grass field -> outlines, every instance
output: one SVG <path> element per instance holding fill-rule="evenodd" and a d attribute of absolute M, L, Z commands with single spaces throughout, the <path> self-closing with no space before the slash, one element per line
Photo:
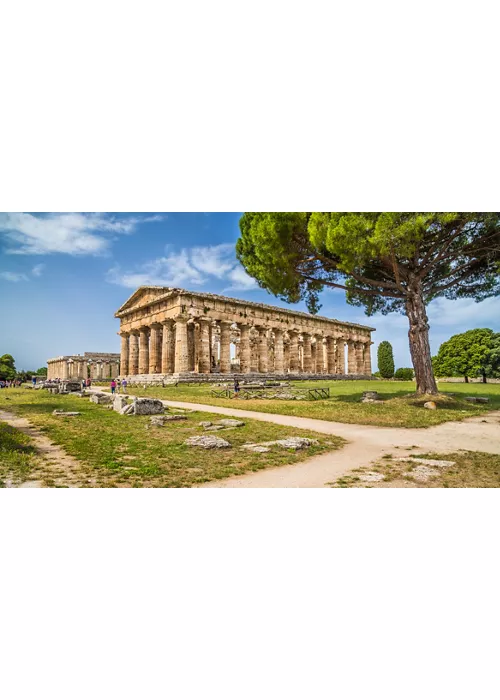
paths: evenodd
<path fill-rule="evenodd" d="M 437 474 L 429 477 L 426 481 L 420 481 L 414 476 L 416 463 L 406 462 L 393 462 L 389 454 L 375 466 L 368 469 L 358 469 L 345 476 L 338 479 L 332 486 L 339 488 L 399 488 L 403 487 L 418 488 L 500 488 L 500 455 L 478 452 L 462 451 L 457 453 L 445 454 L 425 454 L 415 455 L 426 459 L 443 460 L 455 462 L 455 466 L 436 469 Z M 366 471 L 378 473 L 384 477 L 383 481 L 373 482 L 364 482 L 360 477 Z"/>
<path fill-rule="evenodd" d="M 338 448 L 344 443 L 343 439 L 246 419 L 244 427 L 220 431 L 215 434 L 231 442 L 232 448 L 211 451 L 184 446 L 184 440 L 193 435 L 204 434 L 203 428 L 197 424 L 201 421 L 217 422 L 222 416 L 203 412 L 190 412 L 186 421 L 166 423 L 164 427 L 145 429 L 150 419 L 146 416 L 123 416 L 102 406 L 89 402 L 88 398 L 52 395 L 45 390 L 5 389 L 0 391 L 0 408 L 26 418 L 52 440 L 63 447 L 68 454 L 82 461 L 81 486 L 184 487 L 233 475 L 302 461 L 316 454 Z M 0 421 L 0 483 L 8 479 L 27 480 L 38 465 L 36 453 L 28 438 Z M 246 442 L 263 442 L 287 437 L 292 435 L 312 437 L 319 440 L 321 444 L 296 452 L 273 446 L 269 453 L 256 454 L 239 448 Z M 81 415 L 73 417 L 58 417 L 51 415 L 54 408 L 69 411 L 80 411 Z M 48 482 L 49 477 L 45 476 L 45 485 L 58 485 Z"/>
<path fill-rule="evenodd" d="M 296 384 L 302 388 L 315 388 L 326 386 L 330 388 L 330 399 L 313 401 L 254 399 L 219 399 L 211 396 L 211 387 L 207 385 L 158 387 L 129 387 L 128 392 L 143 396 L 150 396 L 175 401 L 183 401 L 229 407 L 235 407 L 270 413 L 308 417 L 347 423 L 399 427 L 426 427 L 479 414 L 492 409 L 500 409 L 500 384 L 459 384 L 443 383 L 439 388 L 443 392 L 456 394 L 438 401 L 438 410 L 432 411 L 423 408 L 424 400 L 410 396 L 415 390 L 415 382 L 363 381 L 331 381 L 327 382 L 300 382 Z M 363 392 L 377 390 L 384 404 L 361 404 L 360 400 Z M 487 405 L 476 406 L 463 401 L 464 396 L 487 396 L 491 402 Z"/>

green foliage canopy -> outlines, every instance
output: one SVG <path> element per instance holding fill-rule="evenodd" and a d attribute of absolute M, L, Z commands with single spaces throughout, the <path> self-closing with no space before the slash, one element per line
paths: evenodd
<path fill-rule="evenodd" d="M 10 380 L 14 379 L 16 375 L 15 362 L 13 356 L 9 354 L 5 354 L 0 357 L 0 379 L 5 380 Z"/>
<path fill-rule="evenodd" d="M 398 380 L 409 381 L 413 380 L 414 376 L 414 372 L 412 368 L 398 368 L 394 374 L 394 378 Z"/>
<path fill-rule="evenodd" d="M 434 369 L 437 376 L 462 377 L 475 377 L 481 375 L 493 377 L 497 369 L 496 353 L 499 345 L 497 335 L 500 339 L 500 334 L 494 334 L 491 329 L 483 328 L 470 330 L 453 336 L 440 346 L 438 353 L 433 360 Z"/>

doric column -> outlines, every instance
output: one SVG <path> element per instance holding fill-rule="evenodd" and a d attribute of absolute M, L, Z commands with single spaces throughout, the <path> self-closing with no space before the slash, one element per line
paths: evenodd
<path fill-rule="evenodd" d="M 352 339 L 348 339 L 347 343 L 348 349 L 348 374 L 351 375 L 356 373 L 356 363 L 355 348 L 355 344 Z"/>
<path fill-rule="evenodd" d="M 258 371 L 261 373 L 268 373 L 268 344 L 267 329 L 264 327 L 256 327 L 259 335 L 258 338 Z"/>
<path fill-rule="evenodd" d="M 364 374 L 371 376 L 372 372 L 371 359 L 371 346 L 373 342 L 369 341 L 365 343 L 364 350 Z"/>
<path fill-rule="evenodd" d="M 304 373 L 312 373 L 312 360 L 311 339 L 311 335 L 306 332 L 302 332 L 303 342 L 303 347 L 302 368 Z"/>
<path fill-rule="evenodd" d="M 298 337 L 298 332 L 295 330 L 289 330 L 288 333 L 290 340 L 289 363 L 289 368 L 291 373 L 299 373 L 299 368 Z"/>
<path fill-rule="evenodd" d="M 187 317 L 179 316 L 175 320 L 175 358 L 174 369 L 175 373 L 182 373 L 188 371 L 188 361 L 189 357 L 188 348 L 187 321 Z"/>
<path fill-rule="evenodd" d="M 231 369 L 230 346 L 230 333 L 231 323 L 226 321 L 220 321 L 220 373 L 230 373 Z"/>
<path fill-rule="evenodd" d="M 327 370 L 328 374 L 335 374 L 335 356 L 334 339 L 329 335 L 326 339 L 326 344 L 327 366 Z"/>
<path fill-rule="evenodd" d="M 147 327 L 140 328 L 139 343 L 139 374 L 149 374 L 149 339 L 148 334 L 149 328 Z"/>
<path fill-rule="evenodd" d="M 250 326 L 246 324 L 239 324 L 240 332 L 239 356 L 240 362 L 240 372 L 245 374 L 251 372 L 250 359 Z"/>
<path fill-rule="evenodd" d="M 188 322 L 187 327 L 188 354 L 188 371 L 195 371 L 196 348 L 195 347 L 195 324 L 192 322 Z"/>
<path fill-rule="evenodd" d="M 148 374 L 156 374 L 161 372 L 161 353 L 160 332 L 161 326 L 157 323 L 151 325 L 150 331 L 149 352 L 149 361 Z"/>
<path fill-rule="evenodd" d="M 357 374 L 364 374 L 364 359 L 363 354 L 364 348 L 364 344 L 360 342 L 355 342 L 355 365 L 356 363 L 355 372 Z"/>
<path fill-rule="evenodd" d="M 274 369 L 275 373 L 282 374 L 285 372 L 284 361 L 284 352 L 283 333 L 283 329 L 274 329 Z"/>
<path fill-rule="evenodd" d="M 121 333 L 121 342 L 120 365 L 120 373 L 123 375 L 128 375 L 129 350 L 129 333 Z"/>
<path fill-rule="evenodd" d="M 312 373 L 316 373 L 316 353 L 317 347 L 315 342 L 311 344 L 311 371 Z M 315 337 L 313 334 L 312 339 Z"/>
<path fill-rule="evenodd" d="M 346 374 L 345 367 L 345 342 L 344 338 L 336 338 L 336 373 L 344 375 Z"/>
<path fill-rule="evenodd" d="M 199 353 L 198 356 L 198 369 L 199 373 L 207 374 L 210 373 L 211 368 L 210 353 L 210 327 L 211 319 L 200 319 Z"/>
<path fill-rule="evenodd" d="M 328 374 L 328 353 L 327 338 L 323 337 L 321 341 L 322 354 L 321 361 L 321 372 L 324 374 Z"/>
<path fill-rule="evenodd" d="M 168 319 L 163 322 L 161 349 L 161 372 L 164 374 L 170 374 L 174 372 L 175 348 L 175 338 L 174 323 L 172 319 Z"/>
<path fill-rule="evenodd" d="M 129 352 L 128 373 L 131 375 L 137 375 L 139 372 L 139 336 L 138 331 L 131 331 L 129 338 Z"/>

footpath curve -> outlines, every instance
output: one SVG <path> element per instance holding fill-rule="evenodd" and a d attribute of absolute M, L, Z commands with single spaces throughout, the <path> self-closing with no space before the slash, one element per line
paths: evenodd
<path fill-rule="evenodd" d="M 422 452 L 450 453 L 459 450 L 481 451 L 500 455 L 500 411 L 494 411 L 458 422 L 449 422 L 428 428 L 391 428 L 344 423 L 225 407 L 196 403 L 162 400 L 163 405 L 174 408 L 182 408 L 269 422 L 289 427 L 313 431 L 327 435 L 336 435 L 345 439 L 347 443 L 343 448 L 308 459 L 301 463 L 259 471 L 203 484 L 200 488 L 275 487 L 298 487 L 321 488 L 357 467 L 368 466 L 386 454 L 397 450 L 396 455 L 401 456 Z"/>

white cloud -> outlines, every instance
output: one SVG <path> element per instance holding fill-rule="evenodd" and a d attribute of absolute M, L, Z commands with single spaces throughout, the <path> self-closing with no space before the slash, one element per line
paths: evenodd
<path fill-rule="evenodd" d="M 254 278 L 253 278 L 246 273 L 242 266 L 238 265 L 230 271 L 230 272 L 227 276 L 232 283 L 233 284 L 226 289 L 230 290 L 244 290 L 255 289 L 258 285 Z"/>
<path fill-rule="evenodd" d="M 131 234 L 139 223 L 162 220 L 163 215 L 119 218 L 112 215 L 97 213 L 63 213 L 36 215 L 25 213 L 1 213 L 0 218 L 0 234 L 6 242 L 5 252 L 11 254 L 29 254 L 36 255 L 56 253 L 63 253 L 73 255 L 101 255 L 106 253 L 115 234 Z"/>
<path fill-rule="evenodd" d="M 107 278 L 109 282 L 129 288 L 136 288 L 142 285 L 152 285 L 172 287 L 195 286 L 202 286 L 211 280 L 228 280 L 232 285 L 226 289 L 250 289 L 256 286 L 255 281 L 249 277 L 236 260 L 234 249 L 234 244 L 221 244 L 214 246 L 196 246 L 190 249 L 185 248 L 178 252 L 174 252 L 171 244 L 165 247 L 166 255 L 148 262 L 131 271 L 122 271 L 119 267 L 115 267 L 108 271 Z"/>
<path fill-rule="evenodd" d="M 0 273 L 0 278 L 10 282 L 14 282 L 29 281 L 27 275 L 23 273 L 18 273 L 6 271 Z"/>
<path fill-rule="evenodd" d="M 32 268 L 31 273 L 34 277 L 40 277 L 45 266 L 44 264 L 37 264 Z"/>

